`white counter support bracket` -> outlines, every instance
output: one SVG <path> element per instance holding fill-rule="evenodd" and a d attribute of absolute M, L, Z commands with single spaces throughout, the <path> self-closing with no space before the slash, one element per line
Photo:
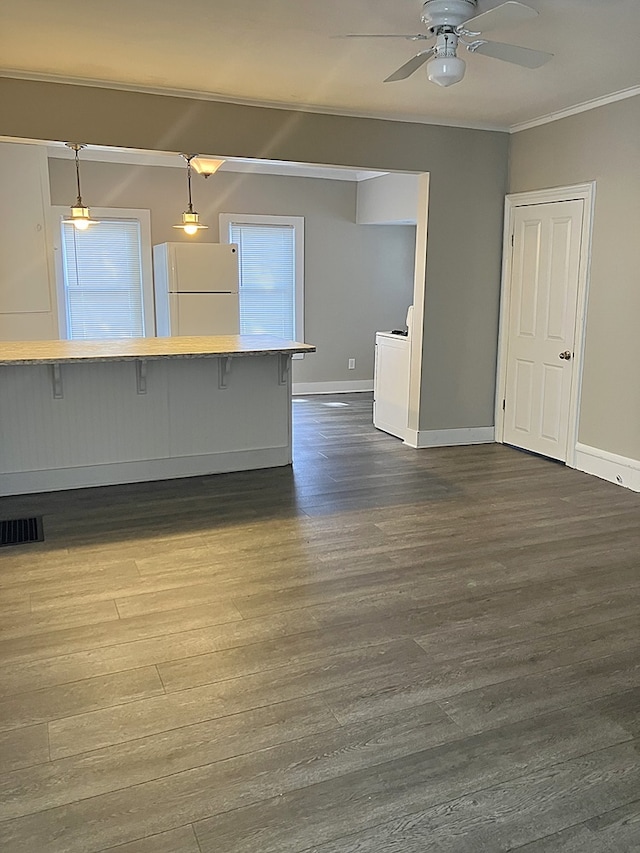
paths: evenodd
<path fill-rule="evenodd" d="M 147 360 L 136 360 L 136 379 L 137 395 L 143 395 L 147 393 Z"/>
<path fill-rule="evenodd" d="M 51 364 L 52 374 L 52 383 L 53 399 L 63 399 L 63 387 L 61 369 L 60 364 L 56 363 Z"/>
<path fill-rule="evenodd" d="M 232 357 L 230 356 L 218 357 L 218 385 L 219 389 L 226 389 L 228 386 L 228 378 L 231 367 Z"/>
<path fill-rule="evenodd" d="M 285 354 L 279 354 L 279 376 L 278 381 L 279 385 L 285 385 L 288 383 L 288 379 L 291 361 L 290 356 Z"/>

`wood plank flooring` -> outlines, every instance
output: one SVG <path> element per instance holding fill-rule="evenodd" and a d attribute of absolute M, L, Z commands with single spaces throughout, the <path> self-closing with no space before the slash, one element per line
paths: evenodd
<path fill-rule="evenodd" d="M 415 451 L 372 427 L 370 394 L 298 398 L 294 404 L 295 468 L 0 499 L 0 518 L 43 514 L 45 542 L 0 549 L 0 849 L 5 853 L 290 853 L 588 853 L 640 851 L 640 495 L 499 444 Z"/>

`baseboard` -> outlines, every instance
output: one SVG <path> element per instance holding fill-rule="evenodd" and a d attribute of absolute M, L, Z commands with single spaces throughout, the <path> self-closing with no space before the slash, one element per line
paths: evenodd
<path fill-rule="evenodd" d="M 373 379 L 369 380 L 352 380 L 323 382 L 293 383 L 292 388 L 293 395 L 335 394 L 344 393 L 365 392 L 369 392 L 373 391 Z"/>
<path fill-rule="evenodd" d="M 495 442 L 495 427 L 486 427 L 464 428 L 437 430 L 407 430 L 405 441 L 407 445 L 417 448 L 442 447 L 491 443 Z"/>
<path fill-rule="evenodd" d="M 373 424 L 375 428 L 395 437 L 402 439 L 404 443 L 408 443 L 406 440 L 407 433 L 412 432 L 406 428 L 402 429 L 395 424 L 389 424 L 376 418 Z"/>
<path fill-rule="evenodd" d="M 576 469 L 624 487 L 636 492 L 640 492 L 640 460 L 619 455 L 583 444 L 579 443 L 576 446 L 575 465 Z"/>
<path fill-rule="evenodd" d="M 287 446 L 262 449 L 225 452 L 199 455 L 74 467 L 3 474 L 0 481 L 0 496 L 5 496 L 79 488 L 170 479 L 256 469 L 285 466 L 291 463 L 291 449 Z"/>

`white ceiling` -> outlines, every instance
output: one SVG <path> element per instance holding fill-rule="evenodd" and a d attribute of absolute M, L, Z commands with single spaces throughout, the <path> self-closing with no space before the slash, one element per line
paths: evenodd
<path fill-rule="evenodd" d="M 75 80 L 153 91 L 185 92 L 215 99 L 291 106 L 331 112 L 477 127 L 508 128 L 639 86 L 638 37 L 640 30 L 640 0 L 526 0 L 541 13 L 535 21 L 490 33 L 490 38 L 554 53 L 554 59 L 541 69 L 529 70 L 477 55 L 467 55 L 467 75 L 461 83 L 444 90 L 429 83 L 423 70 L 406 81 L 385 84 L 381 81 L 420 49 L 422 43 L 403 40 L 345 40 L 331 37 L 351 32 L 410 33 L 421 31 L 421 0 L 201 0 L 178 3 L 173 0 L 83 0 L 20 0 L 0 4 L 0 75 Z M 499 0 L 479 0 L 480 12 L 499 4 Z"/>

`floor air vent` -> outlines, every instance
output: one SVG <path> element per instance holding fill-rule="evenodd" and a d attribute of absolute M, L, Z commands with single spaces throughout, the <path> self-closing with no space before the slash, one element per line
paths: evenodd
<path fill-rule="evenodd" d="M 42 518 L 41 516 L 7 520 L 0 521 L 0 547 L 4 546 L 24 544 L 31 542 L 44 541 L 44 536 Z"/>

